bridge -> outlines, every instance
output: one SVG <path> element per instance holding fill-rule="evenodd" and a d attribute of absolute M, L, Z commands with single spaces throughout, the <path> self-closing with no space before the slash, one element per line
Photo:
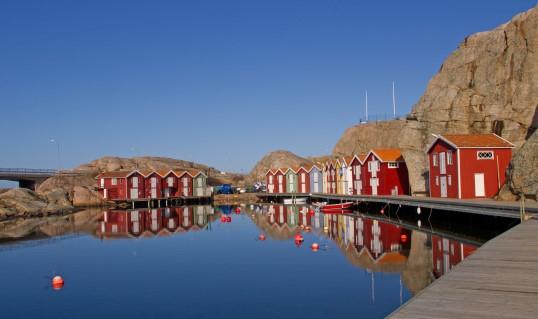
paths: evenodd
<path fill-rule="evenodd" d="M 19 182 L 19 187 L 34 190 L 44 181 L 48 178 L 53 176 L 59 172 L 53 169 L 38 169 L 16 168 L 0 168 L 0 180 L 7 180 L 12 181 Z"/>

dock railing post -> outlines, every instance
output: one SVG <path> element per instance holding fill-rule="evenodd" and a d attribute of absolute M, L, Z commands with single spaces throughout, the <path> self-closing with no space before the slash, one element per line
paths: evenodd
<path fill-rule="evenodd" d="M 525 210 L 525 195 L 522 193 L 520 193 L 520 219 L 522 224 L 525 220 L 526 213 Z"/>

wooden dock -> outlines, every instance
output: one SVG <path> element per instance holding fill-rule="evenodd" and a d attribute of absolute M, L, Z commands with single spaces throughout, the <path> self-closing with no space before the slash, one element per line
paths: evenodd
<path fill-rule="evenodd" d="M 435 318 L 538 318 L 538 220 L 531 219 L 511 229 L 486 243 L 473 254 L 458 265 L 450 272 L 433 283 L 386 318 L 392 319 Z"/>
<path fill-rule="evenodd" d="M 309 198 L 313 200 L 328 201 L 354 201 L 358 203 L 378 203 L 392 205 L 399 205 L 411 207 L 418 207 L 443 211 L 450 211 L 511 218 L 520 218 L 520 202 L 511 202 L 497 201 L 489 199 L 471 200 L 467 200 L 444 198 L 418 197 L 405 195 L 393 196 L 350 195 L 346 195 L 315 193 L 310 194 L 302 193 L 259 193 L 257 196 L 263 200 L 288 198 L 292 197 L 301 198 Z M 538 214 L 538 204 L 527 201 L 525 207 L 526 212 L 530 214 Z"/>

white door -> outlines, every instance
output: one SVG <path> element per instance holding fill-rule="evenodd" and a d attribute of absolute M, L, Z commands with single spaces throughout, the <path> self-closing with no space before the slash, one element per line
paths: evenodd
<path fill-rule="evenodd" d="M 440 153 L 439 154 L 439 162 L 440 174 L 446 174 L 446 153 L 442 152 Z"/>
<path fill-rule="evenodd" d="M 138 188 L 138 177 L 134 176 L 136 177 L 134 177 L 131 179 L 132 183 L 132 187 L 134 188 Z"/>
<path fill-rule="evenodd" d="M 372 195 L 377 195 L 378 193 L 378 178 L 371 178 L 370 180 L 370 184 L 372 188 Z"/>
<path fill-rule="evenodd" d="M 157 198 L 157 190 L 156 188 L 152 188 L 151 191 L 151 197 L 153 198 Z"/>
<path fill-rule="evenodd" d="M 130 191 L 130 195 L 131 199 L 137 199 L 138 197 L 138 189 L 136 188 L 132 188 Z"/>
<path fill-rule="evenodd" d="M 314 192 L 317 193 L 319 192 L 319 182 L 314 182 Z"/>
<path fill-rule="evenodd" d="M 105 199 L 108 198 L 107 189 L 104 189 L 104 197 Z"/>
<path fill-rule="evenodd" d="M 441 176 L 440 179 L 440 185 L 441 193 L 441 197 L 447 197 L 447 177 L 445 176 Z"/>
<path fill-rule="evenodd" d="M 485 195 L 485 190 L 484 173 L 475 173 L 474 177 L 475 185 L 475 196 L 478 197 L 484 197 Z"/>

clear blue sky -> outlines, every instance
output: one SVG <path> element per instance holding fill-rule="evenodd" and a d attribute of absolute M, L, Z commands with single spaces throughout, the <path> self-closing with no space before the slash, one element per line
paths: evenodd
<path fill-rule="evenodd" d="M 71 167 L 105 155 L 156 155 L 196 161 L 230 171 L 249 171 L 258 159 L 270 150 L 287 149 L 304 156 L 329 153 L 344 129 L 356 123 L 364 114 L 364 91 L 368 89 L 370 114 L 391 114 L 391 82 L 396 81 L 398 113 L 405 115 L 421 96 L 430 77 L 436 73 L 442 62 L 467 35 L 495 27 L 535 5 L 535 0 L 481 1 L 274 1 L 41 1 L 0 1 L 0 167 L 57 167 L 56 146 L 48 142 L 52 137 L 61 144 L 61 167 Z"/>

